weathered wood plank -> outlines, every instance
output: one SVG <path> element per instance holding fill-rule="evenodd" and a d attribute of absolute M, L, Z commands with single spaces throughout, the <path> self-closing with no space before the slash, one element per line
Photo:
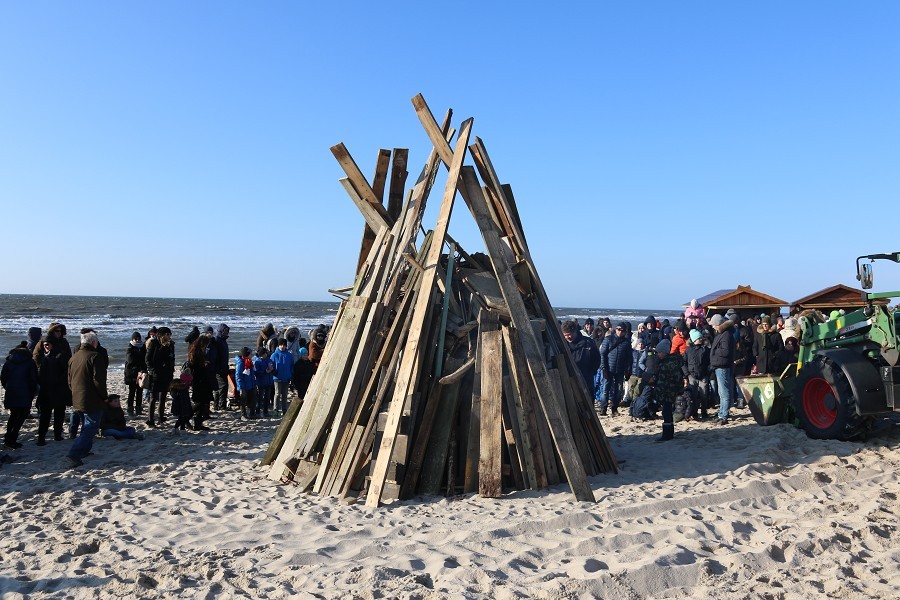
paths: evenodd
<path fill-rule="evenodd" d="M 499 323 L 495 321 L 480 332 L 479 349 L 481 396 L 479 471 L 479 494 L 484 497 L 499 497 L 502 493 L 502 407 L 502 369 L 503 363 L 502 334 L 497 327 Z"/>
<path fill-rule="evenodd" d="M 397 219 L 401 212 L 403 196 L 405 185 L 408 175 L 407 167 L 408 157 L 408 149 L 402 148 L 394 148 L 393 152 L 387 210 L 388 214 L 391 218 Z"/>
<path fill-rule="evenodd" d="M 381 203 L 381 199 L 377 196 L 363 174 L 342 142 L 331 147 L 332 153 L 347 175 L 348 179 L 358 195 L 376 211 L 383 221 L 389 226 L 393 225 L 394 220 L 390 218 L 386 211 Z M 378 231 L 378 227 L 372 227 L 374 231 Z"/>
<path fill-rule="evenodd" d="M 472 124 L 471 118 L 462 123 L 456 146 L 460 153 L 454 155 L 452 167 L 439 211 L 432 241 L 425 263 L 426 272 L 422 275 L 420 290 L 413 313 L 413 323 L 408 334 L 398 375 L 387 427 L 376 460 L 366 501 L 366 506 L 375 507 L 379 504 L 387 470 L 405 400 L 413 391 L 421 363 L 421 353 L 418 348 L 423 332 L 423 325 L 431 322 L 437 265 L 440 257 L 453 206 L 459 175 L 465 155 Z"/>
<path fill-rule="evenodd" d="M 376 232 L 380 230 L 390 228 L 389 221 L 381 216 L 374 206 L 377 206 L 363 200 L 348 178 L 340 178 L 339 182 L 362 214 L 368 226 Z"/>
<path fill-rule="evenodd" d="M 431 433 L 426 440 L 426 448 L 420 471 L 418 490 L 421 494 L 439 494 L 441 481 L 446 470 L 450 435 L 459 399 L 462 376 L 445 383 L 441 380 L 440 387 L 440 399 L 433 422 Z M 459 369 L 463 362 L 461 359 L 451 357 L 447 361 L 447 369 Z M 417 444 L 422 439 L 420 434 Z"/>
<path fill-rule="evenodd" d="M 287 411 L 285 412 L 266 453 L 260 463 L 261 466 L 270 465 L 278 454 L 299 412 L 300 407 L 303 402 L 301 399 L 297 398 L 289 404 Z"/>

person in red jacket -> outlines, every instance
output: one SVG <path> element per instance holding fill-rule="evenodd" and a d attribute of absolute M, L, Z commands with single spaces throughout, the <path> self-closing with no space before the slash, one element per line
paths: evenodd
<path fill-rule="evenodd" d="M 677 322 L 671 341 L 672 345 L 670 353 L 683 355 L 687 349 L 688 344 L 687 340 L 689 336 L 689 331 L 683 320 L 679 319 Z"/>

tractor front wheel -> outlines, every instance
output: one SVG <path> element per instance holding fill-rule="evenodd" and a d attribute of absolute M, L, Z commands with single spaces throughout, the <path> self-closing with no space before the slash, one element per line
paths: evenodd
<path fill-rule="evenodd" d="M 793 401 L 795 410 L 802 427 L 811 438 L 820 439 L 847 439 L 856 432 L 859 419 L 856 409 L 856 403 L 848 380 L 841 367 L 824 357 L 818 355 L 813 361 L 802 368 L 796 382 Z"/>

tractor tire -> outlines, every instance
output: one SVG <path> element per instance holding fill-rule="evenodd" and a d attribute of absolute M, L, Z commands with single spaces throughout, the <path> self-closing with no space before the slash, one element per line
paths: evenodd
<path fill-rule="evenodd" d="M 863 420 L 857 413 L 856 400 L 853 395 L 849 381 L 841 368 L 830 360 L 822 356 L 817 356 L 813 361 L 803 367 L 795 383 L 793 405 L 801 426 L 812 439 L 849 439 L 859 434 L 863 428 Z"/>

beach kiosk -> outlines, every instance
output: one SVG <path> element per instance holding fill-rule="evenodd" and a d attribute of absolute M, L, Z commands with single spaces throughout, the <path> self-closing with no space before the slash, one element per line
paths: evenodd
<path fill-rule="evenodd" d="M 827 315 L 834 310 L 843 310 L 848 313 L 863 307 L 868 303 L 864 298 L 865 294 L 863 290 L 840 284 L 836 284 L 794 301 L 791 305 L 791 313 L 812 309 L 818 310 Z M 872 302 L 886 305 L 890 299 L 879 299 Z"/>
<path fill-rule="evenodd" d="M 741 319 L 758 315 L 762 313 L 770 314 L 780 312 L 781 308 L 789 306 L 788 302 L 775 297 L 753 289 L 748 285 L 739 285 L 735 288 L 718 290 L 696 299 L 701 304 L 707 309 L 707 320 L 716 314 L 724 314 L 730 309 L 734 309 Z M 682 305 L 686 308 L 689 302 Z"/>

